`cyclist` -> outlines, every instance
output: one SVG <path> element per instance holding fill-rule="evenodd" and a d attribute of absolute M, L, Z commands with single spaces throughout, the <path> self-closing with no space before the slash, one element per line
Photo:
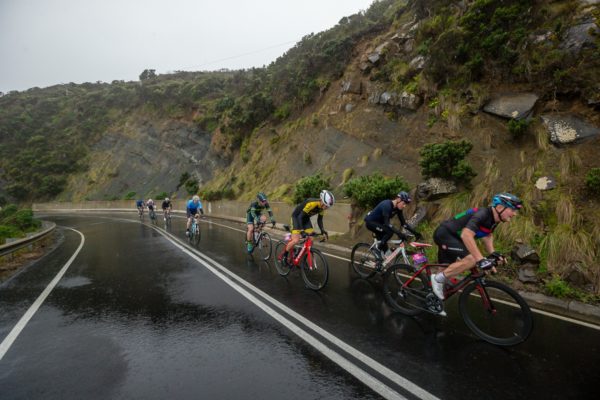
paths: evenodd
<path fill-rule="evenodd" d="M 286 259 L 291 250 L 300 240 L 303 233 L 309 234 L 313 232 L 313 227 L 309 217 L 318 214 L 317 222 L 322 235 L 324 235 L 327 239 L 328 235 L 323 226 L 323 221 L 324 211 L 334 205 L 335 201 L 333 194 L 327 190 L 322 190 L 319 199 L 314 198 L 310 198 L 299 204 L 295 208 L 292 214 L 291 221 L 292 226 L 291 233 L 291 239 L 286 246 L 282 259 Z"/>
<path fill-rule="evenodd" d="M 167 196 L 162 203 L 162 208 L 164 215 L 164 221 L 166 221 L 169 216 L 172 209 L 172 204 L 169 198 Z"/>
<path fill-rule="evenodd" d="M 276 222 L 273 216 L 272 211 L 268 202 L 267 196 L 262 192 L 257 193 L 257 201 L 252 202 L 247 210 L 247 249 L 248 253 L 251 253 L 253 249 L 253 235 L 255 224 L 262 220 L 262 210 L 266 210 L 268 212 L 273 228 Z"/>
<path fill-rule="evenodd" d="M 382 255 L 388 251 L 387 243 L 395 233 L 400 239 L 404 240 L 408 239 L 401 231 L 393 226 L 390 221 L 396 214 L 402 227 L 414 234 L 418 241 L 422 235 L 407 224 L 402 211 L 411 201 L 409 194 L 404 191 L 400 191 L 394 200 L 383 200 L 372 210 L 365 216 L 364 220 L 368 229 L 374 233 L 376 237 L 380 242 L 377 247 L 379 257 L 383 259 Z"/>
<path fill-rule="evenodd" d="M 187 219 L 186 232 L 186 236 L 189 236 L 189 231 L 191 224 L 192 218 L 196 216 L 199 213 L 203 215 L 204 214 L 201 201 L 198 195 L 194 195 L 187 203 L 186 210 Z"/>
<path fill-rule="evenodd" d="M 504 258 L 494 250 L 493 232 L 500 222 L 509 222 L 523 207 L 522 201 L 515 195 L 508 193 L 500 193 L 493 196 L 492 205 L 486 208 L 473 208 L 459 214 L 441 223 L 434 233 L 434 240 L 438 247 L 438 263 L 451 263 L 445 270 L 431 276 L 431 282 L 433 291 L 438 298 L 444 299 L 443 289 L 445 280 L 476 266 L 484 270 L 492 269 L 495 273 L 494 261 L 505 262 Z M 485 249 L 489 255 L 484 258 L 476 243 L 476 239 L 481 239 Z"/>
<path fill-rule="evenodd" d="M 153 200 L 151 198 L 147 200 L 146 205 L 149 211 L 149 214 L 152 211 L 154 211 L 155 204 Z"/>
<path fill-rule="evenodd" d="M 138 199 L 136 202 L 136 207 L 138 211 L 139 215 L 143 215 L 144 205 L 144 200 L 142 199 Z"/>

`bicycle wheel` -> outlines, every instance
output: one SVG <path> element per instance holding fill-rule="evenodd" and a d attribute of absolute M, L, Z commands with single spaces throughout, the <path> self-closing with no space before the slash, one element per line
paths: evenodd
<path fill-rule="evenodd" d="M 475 282 L 464 289 L 459 298 L 459 311 L 466 325 L 480 338 L 492 344 L 503 346 L 511 346 L 525 341 L 533 329 L 533 318 L 531 310 L 523 298 L 513 289 L 501 283 L 493 281 L 484 281 L 482 282 Z"/>
<path fill-rule="evenodd" d="M 353 248 L 351 254 L 351 264 L 355 272 L 362 278 L 368 278 L 375 274 L 376 270 L 376 265 L 377 259 L 375 255 L 371 249 L 371 245 L 364 243 L 357 243 Z"/>
<path fill-rule="evenodd" d="M 201 237 L 200 228 L 199 224 L 195 224 L 194 241 L 196 245 L 200 242 Z"/>
<path fill-rule="evenodd" d="M 290 273 L 292 266 L 287 263 L 287 260 L 282 257 L 285 250 L 286 242 L 282 241 L 279 241 L 276 246 L 275 251 L 275 265 L 280 275 L 286 276 Z"/>
<path fill-rule="evenodd" d="M 272 242 L 271 238 L 269 234 L 265 232 L 261 232 L 258 240 L 255 244 L 255 247 L 258 248 L 259 253 L 262 259 L 266 261 L 271 257 L 272 247 Z"/>
<path fill-rule="evenodd" d="M 301 263 L 301 275 L 307 287 L 313 290 L 320 290 L 327 284 L 329 271 L 327 261 L 320 251 L 315 249 L 311 249 L 311 264 L 308 263 L 308 255 L 304 257 Z"/>
<path fill-rule="evenodd" d="M 407 315 L 413 316 L 422 312 L 426 307 L 425 302 L 425 298 L 429 290 L 427 280 L 424 274 L 420 274 L 416 277 L 408 284 L 406 284 L 415 272 L 412 266 L 405 264 L 396 264 L 389 267 L 386 271 L 383 277 L 383 287 L 384 297 L 390 306 L 395 310 Z"/>

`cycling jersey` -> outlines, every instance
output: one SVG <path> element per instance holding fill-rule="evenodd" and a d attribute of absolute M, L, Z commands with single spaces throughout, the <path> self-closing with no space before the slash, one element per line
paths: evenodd
<path fill-rule="evenodd" d="M 149 202 L 145 205 L 147 206 L 149 210 L 153 210 L 155 205 L 156 204 L 152 201 L 150 202 Z"/>
<path fill-rule="evenodd" d="M 168 209 L 172 207 L 171 201 L 163 201 L 162 204 L 162 209 L 164 210 Z"/>
<path fill-rule="evenodd" d="M 247 224 L 257 223 L 260 219 L 261 214 L 263 210 L 267 211 L 272 221 L 273 219 L 273 215 L 272 211 L 268 202 L 263 205 L 260 201 L 252 202 L 247 210 Z"/>
<path fill-rule="evenodd" d="M 192 216 L 198 213 L 199 211 L 202 215 L 203 213 L 202 205 L 201 201 L 197 201 L 199 202 L 195 204 L 193 200 L 189 200 L 186 207 L 186 213 L 188 217 Z"/>
<path fill-rule="evenodd" d="M 136 207 L 143 207 L 143 200 L 137 200 L 136 203 Z"/>
<path fill-rule="evenodd" d="M 461 238 L 462 230 L 467 228 L 475 233 L 475 239 L 477 239 L 488 236 L 493 232 L 497 225 L 494 219 L 492 207 L 481 209 L 473 208 L 456 215 L 452 218 L 441 223 L 434 233 L 434 241 L 438 246 L 438 262 L 443 263 L 452 263 L 456 261 L 458 257 L 463 258 L 470 254 L 463 242 Z"/>
<path fill-rule="evenodd" d="M 405 237 L 402 233 L 392 226 L 390 220 L 396 215 L 400 221 L 401 226 L 405 228 L 414 234 L 418 234 L 406 222 L 402 210 L 395 207 L 392 200 L 383 200 L 371 211 L 366 215 L 364 219 L 367 229 L 375 233 L 376 238 L 381 242 L 379 248 L 384 251 L 387 250 L 387 241 L 391 239 L 394 233 L 398 234 L 403 240 Z"/>
<path fill-rule="evenodd" d="M 310 233 L 313 229 L 310 217 L 314 215 L 319 215 L 317 220 L 320 231 L 324 231 L 323 222 L 324 208 L 321 207 L 320 199 L 309 198 L 296 206 L 292 214 L 292 233 L 297 234 L 303 231 Z"/>
<path fill-rule="evenodd" d="M 447 228 L 452 233 L 456 235 L 456 237 L 460 238 L 463 229 L 467 228 L 475 233 L 475 238 L 478 239 L 490 235 L 496 227 L 497 225 L 494 219 L 492 208 L 490 207 L 481 209 L 473 208 L 456 215 L 452 218 L 441 223 L 441 225 Z"/>

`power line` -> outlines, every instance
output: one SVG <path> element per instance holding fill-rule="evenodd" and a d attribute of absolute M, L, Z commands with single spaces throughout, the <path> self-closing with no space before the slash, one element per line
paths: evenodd
<path fill-rule="evenodd" d="M 220 59 L 207 62 L 202 64 L 190 66 L 190 68 L 199 68 L 208 65 L 214 64 L 220 62 L 238 58 L 259 53 L 261 52 L 293 43 L 297 43 L 299 40 L 293 40 L 263 48 L 258 50 L 241 54 Z"/>

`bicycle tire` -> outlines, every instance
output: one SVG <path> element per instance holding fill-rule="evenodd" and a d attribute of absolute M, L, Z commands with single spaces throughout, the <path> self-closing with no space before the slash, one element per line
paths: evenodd
<path fill-rule="evenodd" d="M 200 227 L 199 224 L 197 224 L 195 225 L 194 240 L 196 245 L 199 244 L 201 237 Z"/>
<path fill-rule="evenodd" d="M 310 249 L 312 262 L 310 267 L 308 263 L 308 256 L 304 256 L 301 262 L 301 274 L 306 286 L 310 289 L 315 291 L 320 290 L 326 286 L 328 280 L 329 270 L 327 261 L 320 251 L 316 249 Z"/>
<path fill-rule="evenodd" d="M 366 279 L 372 277 L 376 272 L 376 268 L 377 258 L 373 252 L 370 245 L 366 243 L 357 243 L 353 248 L 351 254 L 351 264 L 353 269 L 359 277 Z"/>
<path fill-rule="evenodd" d="M 266 232 L 262 232 L 259 236 L 258 240 L 253 247 L 258 248 L 258 249 L 262 259 L 266 261 L 270 259 L 272 252 L 272 241 L 270 235 Z"/>
<path fill-rule="evenodd" d="M 283 241 L 279 241 L 276 246 L 275 251 L 275 265 L 278 272 L 281 276 L 286 276 L 291 272 L 292 266 L 288 264 L 284 258 L 280 258 L 285 250 L 285 247 L 287 243 Z"/>
<path fill-rule="evenodd" d="M 472 283 L 464 289 L 459 298 L 459 311 L 467 327 L 480 338 L 490 343 L 501 346 L 512 346 L 524 342 L 529 336 L 533 328 L 533 315 L 525 300 L 513 289 L 499 282 L 493 281 L 482 281 Z M 489 303 L 483 298 L 487 297 L 491 299 Z"/>
<path fill-rule="evenodd" d="M 423 272 L 406 287 L 404 285 L 415 272 L 412 266 L 405 264 L 394 264 L 387 269 L 383 276 L 383 291 L 385 299 L 392 309 L 406 315 L 413 316 L 422 313 L 426 307 L 425 298 L 430 289 L 428 287 L 428 282 Z"/>

